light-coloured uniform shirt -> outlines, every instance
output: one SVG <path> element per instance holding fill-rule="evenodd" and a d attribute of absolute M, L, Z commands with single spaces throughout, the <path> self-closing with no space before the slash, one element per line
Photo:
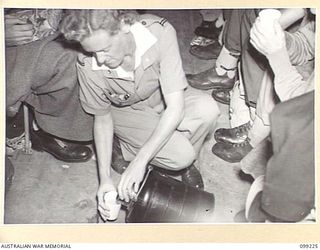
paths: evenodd
<path fill-rule="evenodd" d="M 134 109 L 143 109 L 146 105 L 152 108 L 159 109 L 160 113 L 164 108 L 163 95 L 186 89 L 188 85 L 183 69 L 175 30 L 167 20 L 153 15 L 141 15 L 138 23 L 133 24 L 130 29 L 134 37 L 136 45 L 136 53 L 135 70 L 132 72 L 126 72 L 120 67 L 113 69 L 103 66 L 99 67 L 93 56 L 80 55 L 77 65 L 78 75 L 80 86 L 80 99 L 83 107 L 86 112 L 94 115 L 104 115 L 111 111 L 111 105 L 118 107 L 130 106 Z"/>

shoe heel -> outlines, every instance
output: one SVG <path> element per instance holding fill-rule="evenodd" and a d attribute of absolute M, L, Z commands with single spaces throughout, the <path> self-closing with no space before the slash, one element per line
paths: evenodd
<path fill-rule="evenodd" d="M 31 145 L 33 150 L 34 148 L 34 150 L 39 152 L 43 152 L 43 148 L 41 142 L 36 134 L 32 131 L 31 134 Z"/>
<path fill-rule="evenodd" d="M 35 144 L 33 141 L 32 144 L 32 149 L 39 152 L 43 152 L 43 151 L 42 147 L 38 144 Z"/>

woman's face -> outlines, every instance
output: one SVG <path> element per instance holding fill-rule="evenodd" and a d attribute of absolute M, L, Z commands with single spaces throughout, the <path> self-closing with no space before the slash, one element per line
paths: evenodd
<path fill-rule="evenodd" d="M 105 65 L 110 68 L 116 68 L 122 64 L 126 56 L 125 45 L 125 41 L 123 37 L 123 33 L 121 31 L 115 35 L 111 35 L 105 30 L 100 29 L 95 31 L 88 37 L 84 39 L 81 43 L 83 49 L 87 51 L 93 53 L 99 65 Z"/>

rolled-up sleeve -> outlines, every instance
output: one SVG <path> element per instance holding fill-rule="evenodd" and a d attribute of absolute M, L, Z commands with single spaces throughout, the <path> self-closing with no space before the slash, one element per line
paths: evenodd
<path fill-rule="evenodd" d="M 297 31 L 293 33 L 286 32 L 286 40 L 287 48 L 290 60 L 293 65 L 302 65 L 309 61 L 314 59 L 315 55 L 315 35 L 314 22 L 309 22 L 309 23 L 302 27 Z"/>
<path fill-rule="evenodd" d="M 302 76 L 298 72 L 294 66 L 292 66 L 286 49 L 282 49 L 272 54 L 268 55 L 269 62 L 275 76 L 274 79 L 274 84 L 275 90 L 278 96 L 281 101 L 285 101 L 308 92 L 314 89 L 314 73 L 312 73 L 308 80 L 304 81 Z"/>
<path fill-rule="evenodd" d="M 103 90 L 102 85 L 103 78 L 96 72 L 91 69 L 90 65 L 83 66 L 78 63 L 77 68 L 78 79 L 80 84 L 80 91 L 79 95 L 82 107 L 87 113 L 95 115 L 104 115 L 110 112 L 111 106 L 110 102 L 104 94 Z M 99 85 L 100 82 L 100 87 Z"/>
<path fill-rule="evenodd" d="M 188 85 L 183 68 L 178 44 L 177 39 L 176 32 L 170 23 L 166 23 L 162 34 L 159 40 L 160 58 L 160 83 L 162 91 L 164 95 L 168 94 L 185 89 Z"/>

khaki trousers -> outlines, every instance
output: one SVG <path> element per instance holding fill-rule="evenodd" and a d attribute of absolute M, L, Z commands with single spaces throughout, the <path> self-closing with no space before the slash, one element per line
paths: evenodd
<path fill-rule="evenodd" d="M 196 158 L 207 135 L 214 130 L 215 123 L 220 113 L 217 103 L 208 94 L 190 87 L 185 92 L 185 116 L 175 132 L 154 158 L 152 161 L 153 165 L 172 170 L 180 170 L 191 165 Z M 143 145 L 150 137 L 158 124 L 161 117 L 161 112 L 144 104 L 143 108 L 135 109 L 131 106 L 122 108 L 113 107 L 111 112 L 113 117 L 114 123 L 115 133 L 120 140 L 123 154 L 125 159 L 129 161 L 133 160 L 135 156 Z"/>

